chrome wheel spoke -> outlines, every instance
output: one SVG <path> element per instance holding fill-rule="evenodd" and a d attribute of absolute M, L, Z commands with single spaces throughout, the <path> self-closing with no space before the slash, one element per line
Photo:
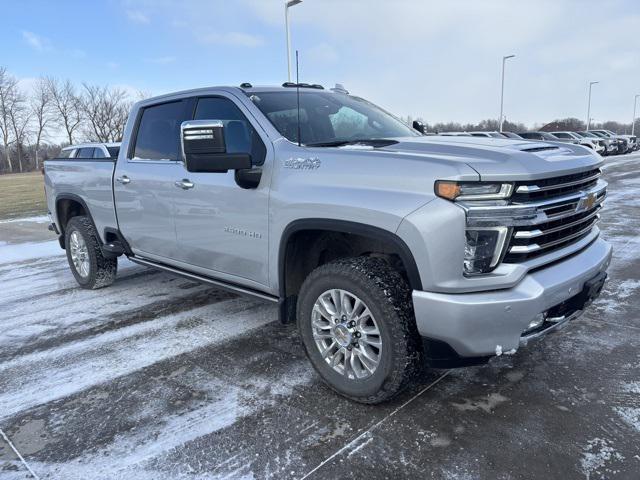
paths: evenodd
<path fill-rule="evenodd" d="M 77 273 L 83 278 L 88 276 L 90 272 L 90 262 L 87 244 L 81 234 L 77 231 L 73 231 L 70 236 L 69 243 L 69 251 L 73 265 Z"/>
<path fill-rule="evenodd" d="M 382 344 L 381 338 L 379 337 L 373 337 L 368 334 L 366 334 L 362 337 L 361 337 L 360 341 L 377 348 L 380 348 Z"/>
<path fill-rule="evenodd" d="M 336 342 L 334 341 L 332 341 L 328 347 L 327 347 L 323 350 L 321 350 L 322 357 L 325 358 L 329 357 L 333 348 L 337 346 Z"/>
<path fill-rule="evenodd" d="M 313 306 L 311 323 L 313 338 L 320 354 L 326 363 L 335 371 L 349 379 L 356 381 L 367 378 L 374 374 L 380 362 L 383 347 L 379 327 L 371 312 L 363 301 L 351 292 L 340 289 L 333 289 L 325 292 L 320 295 Z M 355 323 L 350 322 L 355 319 Z"/>

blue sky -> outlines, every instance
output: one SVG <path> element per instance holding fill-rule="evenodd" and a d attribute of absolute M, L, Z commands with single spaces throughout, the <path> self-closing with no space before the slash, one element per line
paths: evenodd
<path fill-rule="evenodd" d="M 426 121 L 478 121 L 485 118 L 497 118 L 499 111 L 500 67 L 502 55 L 517 54 L 508 64 L 505 92 L 506 118 L 531 125 L 560 117 L 585 117 L 588 81 L 601 81 L 594 88 L 592 115 L 597 121 L 610 119 L 631 122 L 634 94 L 640 93 L 640 3 L 634 0 L 532 0 L 436 1 L 420 0 L 306 0 L 291 9 L 292 43 L 301 53 L 301 80 L 331 86 L 336 82 L 400 115 L 422 116 Z M 32 1 L 3 1 L 2 9 L 0 64 L 23 81 L 25 88 L 38 76 L 49 75 L 81 82 L 115 85 L 154 94 L 207 85 L 238 84 L 246 80 L 255 84 L 278 84 L 286 80 L 286 67 L 283 0 L 178 0 Z"/>

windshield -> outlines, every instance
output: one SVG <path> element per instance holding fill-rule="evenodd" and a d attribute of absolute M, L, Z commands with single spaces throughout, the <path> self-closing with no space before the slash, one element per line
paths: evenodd
<path fill-rule="evenodd" d="M 300 142 L 306 145 L 327 144 L 352 141 L 356 140 L 360 141 L 407 136 L 420 136 L 420 134 L 380 108 L 361 98 L 344 94 L 337 94 L 319 91 L 315 92 L 300 92 Z M 298 115 L 296 90 L 287 91 L 252 93 L 248 96 L 281 134 L 292 142 L 298 142 Z"/>

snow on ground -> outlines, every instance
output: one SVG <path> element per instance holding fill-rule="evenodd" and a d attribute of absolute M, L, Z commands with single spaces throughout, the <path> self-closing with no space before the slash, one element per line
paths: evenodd
<path fill-rule="evenodd" d="M 0 220 L 0 224 L 24 223 L 48 224 L 51 221 L 47 215 L 41 215 L 39 216 L 25 217 L 6 219 Z"/>
<path fill-rule="evenodd" d="M 21 262 L 46 257 L 64 255 L 65 251 L 61 249 L 57 240 L 43 242 L 32 242 L 15 245 L 0 245 L 0 264 Z"/>

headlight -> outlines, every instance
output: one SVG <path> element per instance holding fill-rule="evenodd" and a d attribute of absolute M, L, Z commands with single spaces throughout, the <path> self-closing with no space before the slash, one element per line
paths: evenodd
<path fill-rule="evenodd" d="M 436 195 L 449 200 L 488 200 L 503 199 L 509 197 L 513 190 L 513 184 L 509 183 L 477 182 L 466 182 L 444 181 L 435 181 L 435 191 Z"/>
<path fill-rule="evenodd" d="M 492 227 L 484 229 L 467 228 L 464 259 L 464 273 L 468 276 L 488 273 L 496 267 L 501 259 L 508 232 L 508 227 Z"/>

